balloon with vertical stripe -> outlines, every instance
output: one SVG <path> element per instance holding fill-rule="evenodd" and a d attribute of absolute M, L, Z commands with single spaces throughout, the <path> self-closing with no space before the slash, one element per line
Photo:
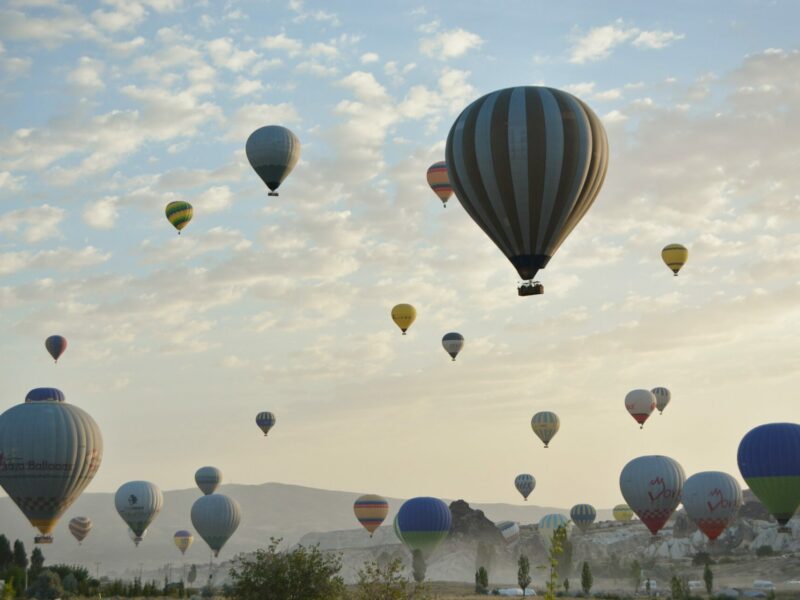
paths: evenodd
<path fill-rule="evenodd" d="M 301 149 L 300 141 L 295 134 L 285 127 L 274 125 L 262 127 L 254 131 L 247 139 L 245 149 L 249 163 L 269 189 L 269 196 L 278 196 L 277 189 L 294 168 L 299 160 Z"/>
<path fill-rule="evenodd" d="M 453 190 L 450 184 L 445 161 L 439 161 L 430 166 L 427 171 L 427 181 L 430 187 L 442 202 L 444 207 L 446 207 L 448 199 L 452 196 Z"/>
<path fill-rule="evenodd" d="M 369 532 L 371 537 L 376 529 L 383 523 L 388 513 L 388 502 L 382 496 L 371 494 L 359 496 L 354 503 L 354 512 L 356 517 L 362 526 Z"/>
<path fill-rule="evenodd" d="M 536 485 L 536 481 L 533 475 L 529 474 L 518 474 L 514 480 L 514 484 L 519 493 L 520 493 L 523 497 L 526 502 L 528 497 L 532 492 Z"/>
<path fill-rule="evenodd" d="M 566 516 L 558 513 L 554 513 L 543 516 L 538 523 L 538 533 L 547 553 L 549 551 L 553 535 L 558 528 L 564 527 L 569 535 L 571 528 L 571 522 Z"/>
<path fill-rule="evenodd" d="M 533 415 L 531 422 L 532 431 L 544 442 L 544 448 L 549 448 L 549 443 L 559 430 L 560 426 L 560 421 L 558 417 L 555 413 L 548 411 L 542 411 Z"/>
<path fill-rule="evenodd" d="M 626 504 L 618 504 L 613 508 L 612 513 L 613 517 L 615 521 L 624 522 L 629 521 L 633 518 L 634 514 L 630 507 Z"/>
<path fill-rule="evenodd" d="M 56 363 L 67 347 L 67 339 L 60 335 L 51 335 L 45 341 L 45 346 L 47 351 L 53 358 Z"/>
<path fill-rule="evenodd" d="M 621 492 L 628 505 L 654 535 L 662 528 L 680 503 L 685 479 L 685 475 L 681 465 L 669 457 L 658 455 L 637 457 L 627 463 L 621 472 L 619 482 Z"/>
<path fill-rule="evenodd" d="M 69 522 L 68 527 L 71 533 L 76 539 L 80 545 L 90 532 L 92 528 L 92 520 L 86 517 L 74 517 Z"/>
<path fill-rule="evenodd" d="M 266 437 L 269 432 L 276 422 L 276 418 L 274 414 L 268 411 L 264 411 L 257 414 L 256 419 L 256 424 L 261 430 Z"/>
<path fill-rule="evenodd" d="M 654 396 L 656 400 L 656 407 L 659 412 L 659 414 L 663 414 L 664 410 L 671 400 L 671 394 L 670 390 L 664 387 L 656 387 L 651 390 L 651 392 Z"/>
<path fill-rule="evenodd" d="M 205 466 L 197 470 L 195 474 L 195 482 L 199 489 L 206 495 L 214 493 L 221 483 L 222 475 L 221 471 L 217 468 L 212 466 Z"/>
<path fill-rule="evenodd" d="M 596 510 L 592 505 L 586 504 L 578 504 L 573 506 L 570 512 L 570 517 L 573 523 L 584 533 L 589 529 L 596 519 Z"/>
<path fill-rule="evenodd" d="M 546 266 L 559 247 L 589 209 L 597 196 L 604 180 L 609 158 L 607 138 L 602 123 L 585 103 L 568 93 L 548 87 L 522 86 L 495 91 L 478 99 L 464 109 L 452 126 L 447 139 L 445 156 L 450 182 L 458 199 L 469 215 L 508 258 L 523 280 L 531 280 Z"/>
<path fill-rule="evenodd" d="M 520 528 L 518 523 L 510 521 L 497 522 L 496 526 L 503 537 L 505 544 L 508 548 L 515 548 L 520 539 Z"/>
<path fill-rule="evenodd" d="M 239 504 L 234 500 L 225 495 L 214 493 L 216 494 L 205 495 L 196 500 L 192 506 L 190 515 L 193 526 L 200 536 L 208 545 L 216 557 L 227 542 L 237 529 L 241 520 L 241 510 Z"/>

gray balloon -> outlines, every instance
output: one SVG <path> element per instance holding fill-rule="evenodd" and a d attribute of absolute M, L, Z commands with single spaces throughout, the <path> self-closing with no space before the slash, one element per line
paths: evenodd
<path fill-rule="evenodd" d="M 124 484 L 118 489 L 115 495 L 115 507 L 122 518 L 139 540 L 134 539 L 137 545 L 143 536 L 145 531 L 161 510 L 163 503 L 163 495 L 160 489 L 155 484 L 145 481 L 132 481 Z"/>
<path fill-rule="evenodd" d="M 294 168 L 299 159 L 301 144 L 296 135 L 284 127 L 272 125 L 259 128 L 248 137 L 246 144 L 246 155 L 252 167 L 270 190 L 269 196 L 278 196 L 275 191 Z"/>
<path fill-rule="evenodd" d="M 212 550 L 217 557 L 219 552 L 238 527 L 241 519 L 241 510 L 239 504 L 234 500 L 222 494 L 211 494 L 197 499 L 191 509 L 191 520 L 195 529 Z"/>
<path fill-rule="evenodd" d="M 24 404 L 17 405 L 0 414 L 0 484 L 32 524 L 45 536 L 49 536 L 61 516 L 89 484 L 100 466 L 103 450 L 102 436 L 96 423 L 88 413 L 73 405 L 66 403 L 64 393 L 54 388 L 37 388 L 28 392 Z"/>
<path fill-rule="evenodd" d="M 217 468 L 212 466 L 205 466 L 197 470 L 195 474 L 195 481 L 200 490 L 206 495 L 214 493 L 221 483 L 222 475 L 221 471 Z"/>

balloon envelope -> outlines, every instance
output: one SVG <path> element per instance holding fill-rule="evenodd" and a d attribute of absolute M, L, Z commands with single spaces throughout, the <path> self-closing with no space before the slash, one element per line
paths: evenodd
<path fill-rule="evenodd" d="M 772 423 L 756 427 L 747 433 L 741 441 L 738 450 L 738 466 L 745 481 L 752 491 L 776 519 L 781 526 L 785 526 L 792 517 L 800 504 L 800 425 L 793 423 Z"/>
<path fill-rule="evenodd" d="M 183 201 L 174 201 L 167 204 L 165 211 L 166 216 L 169 222 L 177 229 L 179 234 L 182 229 L 190 222 L 193 216 L 193 208 L 190 203 Z"/>
<path fill-rule="evenodd" d="M 613 509 L 612 513 L 615 520 L 623 522 L 631 520 L 634 514 L 630 507 L 626 504 L 617 504 Z"/>
<path fill-rule="evenodd" d="M 80 544 L 88 535 L 92 527 L 92 520 L 86 517 L 75 517 L 70 520 L 68 526 L 71 533 Z"/>
<path fill-rule="evenodd" d="M 554 513 L 546 515 L 539 520 L 538 527 L 538 533 L 547 553 L 549 552 L 554 532 L 560 527 L 565 527 L 568 535 L 571 528 L 569 520 L 565 515 Z"/>
<path fill-rule="evenodd" d="M 586 504 L 578 504 L 573 506 L 570 512 L 570 517 L 572 521 L 581 531 L 585 533 L 595 521 L 596 517 L 596 510 L 592 505 Z"/>
<path fill-rule="evenodd" d="M 512 548 L 518 544 L 520 537 L 520 528 L 518 523 L 509 521 L 503 521 L 496 524 L 496 525 L 502 536 L 507 547 Z"/>
<path fill-rule="evenodd" d="M 185 553 L 193 543 L 194 538 L 191 532 L 187 530 L 179 530 L 174 534 L 173 539 L 176 546 L 181 552 L 183 556 Z"/>
<path fill-rule="evenodd" d="M 300 142 L 296 135 L 286 128 L 281 126 L 270 125 L 262 127 L 253 132 L 248 138 L 246 144 L 246 155 L 251 166 L 271 191 L 269 195 L 278 196 L 275 192 L 282 182 L 291 172 L 299 160 L 301 148 Z"/>
<path fill-rule="evenodd" d="M 743 500 L 741 488 L 736 480 L 726 473 L 715 471 L 708 471 L 694 474 L 687 479 L 684 485 L 682 497 L 682 502 L 688 516 L 710 540 L 715 540 L 737 516 Z"/>
<path fill-rule="evenodd" d="M 675 276 L 677 276 L 682 267 L 688 260 L 688 249 L 680 244 L 670 244 L 662 249 L 662 259 L 667 266 L 672 270 Z"/>
<path fill-rule="evenodd" d="M 144 532 L 154 520 L 161 510 L 163 505 L 163 494 L 157 485 L 147 481 L 131 481 L 120 486 L 115 495 L 115 506 L 120 516 L 134 533 L 137 537 L 142 538 Z"/>
<path fill-rule="evenodd" d="M 536 413 L 532 418 L 531 425 L 533 431 L 544 443 L 545 448 L 549 448 L 549 443 L 558 431 L 560 427 L 560 421 L 558 417 L 555 413 L 546 411 Z"/>
<path fill-rule="evenodd" d="M 460 352 L 464 345 L 464 337 L 459 333 L 451 332 L 444 335 L 442 339 L 442 344 L 446 352 L 451 356 L 453 361 L 455 361 L 456 357 Z"/>
<path fill-rule="evenodd" d="M 381 525 L 387 516 L 389 507 L 386 499 L 381 496 L 372 494 L 368 494 L 360 496 L 354 503 L 354 512 L 356 517 L 362 526 L 372 535 L 377 528 Z"/>
<path fill-rule="evenodd" d="M 391 315 L 392 319 L 401 330 L 404 336 L 408 328 L 412 325 L 416 318 L 416 310 L 411 304 L 398 304 L 392 308 Z"/>
<path fill-rule="evenodd" d="M 452 524 L 452 517 L 448 506 L 442 501 L 436 498 L 428 497 L 416 497 L 404 502 L 397 514 L 396 523 L 396 530 L 401 540 L 412 552 L 419 549 L 425 558 L 429 557 L 447 536 Z"/>
<path fill-rule="evenodd" d="M 236 501 L 222 494 L 212 494 L 207 496 L 203 496 L 196 500 L 191 509 L 191 518 L 194 528 L 208 545 L 214 553 L 214 556 L 218 556 L 219 552 L 238 527 L 241 520 L 241 509 Z"/>
<path fill-rule="evenodd" d="M 266 437 L 270 429 L 276 424 L 276 418 L 274 414 L 270 412 L 265 411 L 259 413 L 256 417 L 256 423 Z"/>
<path fill-rule="evenodd" d="M 629 392 L 625 398 L 625 406 L 627 410 L 637 423 L 639 423 L 641 429 L 656 407 L 656 399 L 652 392 L 642 389 L 637 389 Z"/>
<path fill-rule="evenodd" d="M 214 493 L 221 483 L 222 475 L 221 471 L 217 468 L 212 466 L 205 466 L 197 470 L 195 474 L 195 482 L 199 489 L 206 495 Z"/>
<path fill-rule="evenodd" d="M 656 407 L 661 415 L 664 410 L 669 403 L 671 399 L 671 394 L 670 390 L 664 387 L 656 387 L 651 390 L 651 392 L 654 396 L 656 400 Z"/>
<path fill-rule="evenodd" d="M 534 476 L 530 474 L 521 474 L 516 477 L 514 483 L 516 488 L 527 502 L 528 497 L 535 487 L 536 483 Z"/>
<path fill-rule="evenodd" d="M 448 200 L 452 195 L 453 191 L 448 178 L 446 163 L 443 161 L 439 161 L 430 166 L 427 171 L 427 180 L 429 185 L 445 206 Z"/>
<path fill-rule="evenodd" d="M 60 335 L 51 335 L 45 341 L 45 345 L 46 349 L 56 362 L 61 355 L 63 354 L 67 347 L 67 339 Z"/>
<path fill-rule="evenodd" d="M 76 406 L 66 403 L 64 394 L 56 388 L 35 388 L 28 393 L 24 403 L 11 407 L 0 416 L 0 485 L 34 527 L 47 537 L 52 532 L 60 517 L 79 496 L 92 480 L 100 465 L 103 453 L 103 440 L 98 426 L 89 414 Z"/>
<path fill-rule="evenodd" d="M 683 469 L 679 463 L 669 457 L 657 455 L 637 457 L 627 463 L 620 475 L 620 489 L 624 498 L 629 506 L 654 535 L 662 528 L 680 503 L 685 477 Z"/>

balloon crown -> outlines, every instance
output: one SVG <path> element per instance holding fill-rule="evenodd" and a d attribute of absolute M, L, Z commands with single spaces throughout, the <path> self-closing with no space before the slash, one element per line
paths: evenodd
<path fill-rule="evenodd" d="M 28 392 L 25 399 L 25 403 L 42 402 L 65 402 L 65 394 L 56 388 L 35 388 Z"/>

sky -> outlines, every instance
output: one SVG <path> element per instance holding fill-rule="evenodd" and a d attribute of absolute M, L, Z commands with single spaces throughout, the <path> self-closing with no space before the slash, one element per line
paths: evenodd
<path fill-rule="evenodd" d="M 584 501 L 606 509 L 621 501 L 618 473 L 634 456 L 665 453 L 687 471 L 724 470 L 740 479 L 735 456 L 740 437 L 759 423 L 798 420 L 800 300 L 800 149 L 800 57 L 796 32 L 798 4 L 778 1 L 640 2 L 382 2 L 111 0 L 70 4 L 59 0 L 7 0 L 0 9 L 0 410 L 21 402 L 30 388 L 54 385 L 97 420 L 106 442 L 102 466 L 88 491 L 113 491 L 127 480 L 148 479 L 165 489 L 190 488 L 196 468 L 215 464 L 229 483 L 279 482 L 400 497 L 426 495 L 486 502 L 521 502 L 512 484 L 517 473 L 532 472 L 538 483 L 530 502 L 567 507 Z M 445 210 L 424 180 L 428 165 L 443 158 L 446 135 L 456 116 L 472 100 L 497 88 L 540 84 L 571 91 L 592 107 L 607 128 L 611 155 L 606 181 L 593 207 L 542 273 L 544 296 L 518 298 L 517 273 L 453 198 Z M 249 132 L 268 123 L 289 127 L 302 142 L 302 159 L 273 199 L 247 163 L 243 148 Z M 629 389 L 671 388 L 672 404 L 640 429 L 623 407 Z M 531 415 L 543 409 L 558 413 L 562 428 L 546 451 L 530 430 Z M 179 237 L 163 216 L 166 202 L 181 199 L 195 205 L 194 219 Z M 676 279 L 660 260 L 660 249 L 673 241 L 689 247 L 690 260 Z M 402 301 L 417 306 L 418 319 L 404 338 L 389 318 L 391 307 Z M 67 337 L 70 347 L 55 366 L 42 343 L 55 332 Z M 449 330 L 464 334 L 466 346 L 454 364 L 440 345 Z M 276 428 L 264 439 L 253 420 L 262 409 L 276 413 Z"/>

